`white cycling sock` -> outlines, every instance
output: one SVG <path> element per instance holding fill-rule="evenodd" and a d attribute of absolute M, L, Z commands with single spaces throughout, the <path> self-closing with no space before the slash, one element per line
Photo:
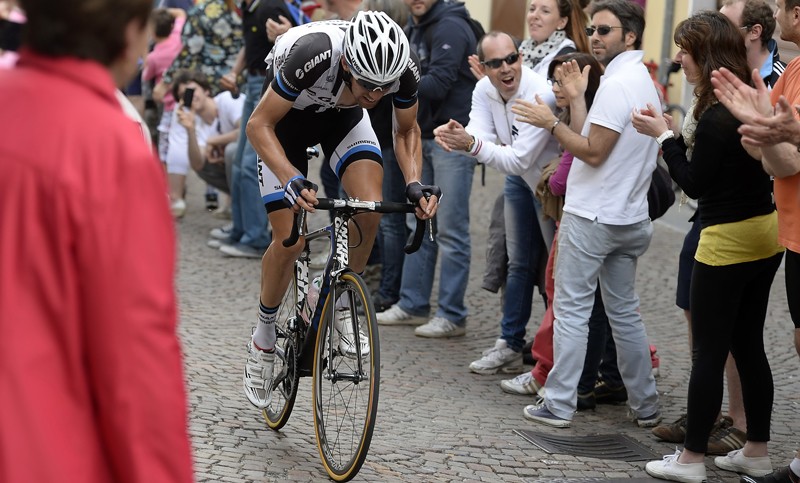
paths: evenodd
<path fill-rule="evenodd" d="M 253 342 L 258 349 L 270 352 L 274 350 L 276 339 L 275 322 L 277 317 L 278 307 L 271 308 L 265 307 L 260 301 L 258 315 L 258 323 L 255 331 L 252 337 Z"/>

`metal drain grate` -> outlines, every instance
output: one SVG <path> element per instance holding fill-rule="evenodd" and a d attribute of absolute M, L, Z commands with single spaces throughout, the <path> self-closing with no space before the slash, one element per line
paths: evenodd
<path fill-rule="evenodd" d="M 623 435 L 598 435 L 560 436 L 524 430 L 513 430 L 521 437 L 548 453 L 566 454 L 577 456 L 626 461 L 639 461 L 659 459 L 660 455 L 654 453 L 637 442 Z"/>

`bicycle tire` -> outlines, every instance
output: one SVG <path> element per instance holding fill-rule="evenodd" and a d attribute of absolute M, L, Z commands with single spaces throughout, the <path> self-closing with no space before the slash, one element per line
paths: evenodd
<path fill-rule="evenodd" d="M 333 302 L 331 295 L 326 302 L 320 322 L 315 349 L 313 382 L 314 422 L 317 445 L 323 465 L 331 479 L 342 482 L 352 479 L 358 472 L 366 459 L 376 420 L 380 381 L 380 353 L 378 328 L 373 305 L 366 285 L 358 274 L 347 271 L 339 276 L 334 288 L 338 300 L 349 299 L 349 311 L 343 310 L 341 302 Z M 349 336 L 343 332 L 344 326 L 334 322 L 338 316 L 351 321 Z M 342 315 L 348 313 L 353 317 Z"/>
<path fill-rule="evenodd" d="M 271 391 L 272 397 L 269 405 L 261 411 L 269 428 L 276 431 L 281 429 L 287 422 L 291 414 L 297 394 L 299 379 L 299 372 L 297 368 L 297 356 L 300 345 L 298 333 L 290 329 L 290 320 L 300 315 L 296 313 L 296 283 L 293 277 L 278 309 L 278 315 L 275 323 L 276 331 L 275 365 L 273 370 L 274 378 Z"/>

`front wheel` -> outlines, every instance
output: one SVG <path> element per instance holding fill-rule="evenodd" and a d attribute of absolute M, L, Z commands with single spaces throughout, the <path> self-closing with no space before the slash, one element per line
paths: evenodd
<path fill-rule="evenodd" d="M 356 273 L 344 272 L 334 283 L 324 309 L 317 334 L 314 363 L 313 390 L 315 431 L 319 453 L 328 474 L 335 481 L 348 481 L 356 475 L 364 462 L 369 448 L 375 424 L 378 402 L 380 375 L 380 355 L 378 329 L 374 309 L 365 283 Z"/>

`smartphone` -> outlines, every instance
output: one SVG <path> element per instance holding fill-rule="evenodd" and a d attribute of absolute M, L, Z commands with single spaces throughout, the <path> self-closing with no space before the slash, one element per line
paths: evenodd
<path fill-rule="evenodd" d="M 193 100 L 194 92 L 194 88 L 186 88 L 183 95 L 183 105 L 186 109 L 191 110 L 191 108 Z"/>

